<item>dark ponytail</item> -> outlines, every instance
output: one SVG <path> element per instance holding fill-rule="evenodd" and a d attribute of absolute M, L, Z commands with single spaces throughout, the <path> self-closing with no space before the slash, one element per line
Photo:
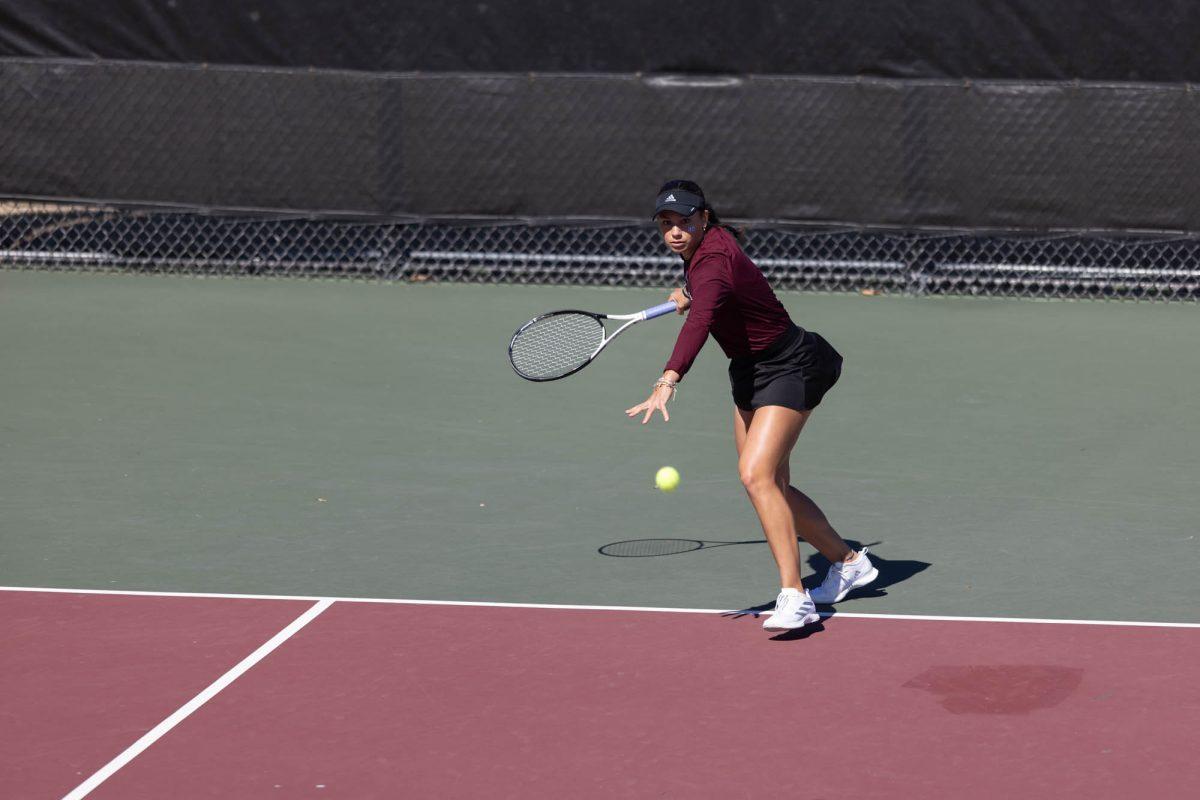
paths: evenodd
<path fill-rule="evenodd" d="M 700 186 L 693 181 L 677 179 L 668 181 L 658 190 L 659 195 L 670 190 L 679 189 L 697 195 L 705 201 L 701 209 L 708 211 L 709 215 L 709 226 L 714 227 L 719 227 L 724 229 L 734 236 L 736 240 L 741 241 L 743 237 L 743 230 L 721 222 L 720 218 L 715 210 L 708 202 Z"/>

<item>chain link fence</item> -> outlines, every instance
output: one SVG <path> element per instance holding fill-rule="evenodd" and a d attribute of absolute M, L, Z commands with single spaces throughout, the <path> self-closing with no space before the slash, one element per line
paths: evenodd
<path fill-rule="evenodd" d="M 0 204 L 0 267 L 164 274 L 346 278 L 420 282 L 426 281 L 664 287 L 680 281 L 680 260 L 664 251 L 651 225 L 631 225 L 433 222 L 381 223 L 216 214 L 21 201 Z M 744 247 L 777 289 L 893 294 L 1196 300 L 1200 297 L 1200 236 L 1052 236 L 792 229 L 751 226 L 745 232 Z"/>

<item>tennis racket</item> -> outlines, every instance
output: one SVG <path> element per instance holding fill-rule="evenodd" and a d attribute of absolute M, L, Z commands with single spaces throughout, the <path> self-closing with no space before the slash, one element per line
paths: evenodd
<path fill-rule="evenodd" d="M 518 375 L 527 380 L 541 382 L 561 379 L 577 372 L 593 361 L 606 346 L 621 333 L 636 323 L 675 312 L 677 308 L 675 301 L 670 301 L 632 314 L 610 315 L 577 310 L 559 310 L 540 315 L 527 322 L 517 330 L 511 339 L 508 352 L 511 365 Z M 625 322 L 608 336 L 604 326 L 605 319 Z"/>

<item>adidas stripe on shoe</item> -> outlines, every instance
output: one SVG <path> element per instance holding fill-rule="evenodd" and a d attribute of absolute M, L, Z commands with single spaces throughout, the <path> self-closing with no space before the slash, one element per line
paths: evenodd
<path fill-rule="evenodd" d="M 867 555 L 867 547 L 860 551 L 859 559 L 851 563 L 841 562 L 832 565 L 820 586 L 810 591 L 810 595 L 815 603 L 830 604 L 839 602 L 852 590 L 869 584 L 878 577 L 878 572 Z"/>

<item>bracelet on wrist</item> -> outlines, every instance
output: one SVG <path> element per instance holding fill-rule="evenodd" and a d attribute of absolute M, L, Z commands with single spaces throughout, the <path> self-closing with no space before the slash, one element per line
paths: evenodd
<path fill-rule="evenodd" d="M 677 392 L 677 388 L 678 382 L 663 378 L 661 378 L 655 381 L 652 388 L 655 390 L 660 387 L 665 386 L 671 390 L 671 400 L 675 399 Z"/>

